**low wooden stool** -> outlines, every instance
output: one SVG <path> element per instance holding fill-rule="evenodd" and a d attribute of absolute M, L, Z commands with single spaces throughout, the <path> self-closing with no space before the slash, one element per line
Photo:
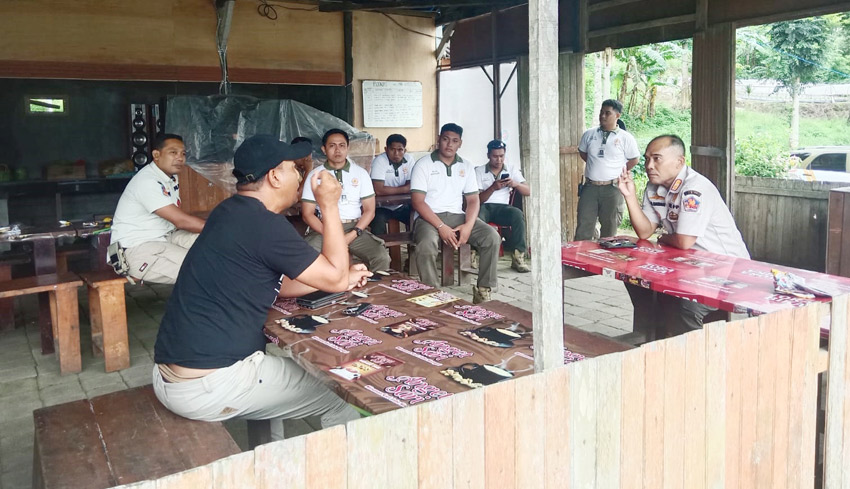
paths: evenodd
<path fill-rule="evenodd" d="M 151 386 L 146 386 L 40 409 L 33 411 L 35 433 L 33 467 L 33 489 L 70 488 L 101 489 L 140 481 L 153 480 L 209 463 L 240 452 L 239 447 L 221 423 L 190 420 L 169 412 L 156 398 Z"/>
<path fill-rule="evenodd" d="M 77 298 L 77 287 L 82 286 L 82 281 L 74 274 L 68 274 L 48 274 L 16 279 L 0 282 L 0 299 L 8 298 L 43 292 L 48 292 L 50 312 L 52 321 L 53 344 L 60 366 L 61 374 L 81 372 L 80 338 L 79 333 L 79 314 Z"/>
<path fill-rule="evenodd" d="M 453 247 L 441 241 L 442 269 L 441 286 L 448 286 L 454 285 L 454 253 L 455 251 Z M 458 272 L 458 285 L 465 285 L 468 274 L 477 274 L 478 270 L 471 267 L 471 247 L 467 242 L 458 248 L 458 260 L 457 264 Z"/>
<path fill-rule="evenodd" d="M 80 276 L 87 285 L 90 317 L 93 353 L 95 357 L 103 356 L 105 361 L 105 372 L 111 372 L 130 367 L 130 359 L 124 285 L 128 282 L 126 278 L 118 275 L 110 269 L 103 271 L 98 271 L 81 273 Z"/>

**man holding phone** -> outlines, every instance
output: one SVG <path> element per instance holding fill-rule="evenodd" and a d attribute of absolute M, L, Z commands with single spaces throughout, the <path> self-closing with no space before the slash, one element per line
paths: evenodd
<path fill-rule="evenodd" d="M 482 203 L 479 213 L 479 218 L 486 223 L 492 223 L 502 226 L 509 226 L 511 230 L 510 234 L 505 240 L 503 249 L 511 255 L 511 268 L 521 273 L 530 272 L 530 268 L 525 260 L 525 254 L 527 250 L 525 235 L 525 223 L 524 216 L 521 210 L 511 205 L 511 195 L 514 190 L 523 196 L 530 196 L 530 188 L 526 182 L 519 168 L 508 165 L 505 161 L 506 145 L 502 140 L 492 140 L 487 145 L 487 151 L 488 163 L 475 169 L 480 191 L 479 198 Z"/>

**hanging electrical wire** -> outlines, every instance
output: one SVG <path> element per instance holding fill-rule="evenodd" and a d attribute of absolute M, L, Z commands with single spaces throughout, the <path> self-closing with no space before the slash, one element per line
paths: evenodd
<path fill-rule="evenodd" d="M 267 0 L 258 0 L 259 3 L 257 7 L 258 14 L 271 20 L 277 20 L 278 16 L 277 8 L 295 11 L 317 11 L 318 7 L 305 8 L 295 7 Z"/>

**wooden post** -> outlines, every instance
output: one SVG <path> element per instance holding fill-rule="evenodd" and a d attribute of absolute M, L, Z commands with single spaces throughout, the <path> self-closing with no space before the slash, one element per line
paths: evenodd
<path fill-rule="evenodd" d="M 530 201 L 533 219 L 530 223 L 530 242 L 532 269 L 532 310 L 535 326 L 534 345 L 535 371 L 549 370 L 563 365 L 563 315 L 561 267 L 560 263 L 561 211 L 558 198 L 560 185 L 558 129 L 558 112 L 551 109 L 558 106 L 558 2 L 554 0 L 532 0 L 529 4 L 529 141 L 530 149 L 529 180 L 532 190 Z"/>
<path fill-rule="evenodd" d="M 732 25 L 727 23 L 713 26 L 695 35 L 693 49 L 692 126 L 691 159 L 693 168 L 713 182 L 728 206 L 732 209 L 734 164 L 734 110 L 735 90 L 734 86 L 735 38 L 735 30 Z"/>

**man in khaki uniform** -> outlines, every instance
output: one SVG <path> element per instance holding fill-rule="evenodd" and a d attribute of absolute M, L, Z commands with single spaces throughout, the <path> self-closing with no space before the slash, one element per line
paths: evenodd
<path fill-rule="evenodd" d="M 123 249 L 129 268 L 127 274 L 134 279 L 153 283 L 174 284 L 186 254 L 197 238 L 205 223 L 203 219 L 191 215 L 180 209 L 178 174 L 185 166 L 186 154 L 182 137 L 174 134 L 162 134 L 155 140 L 152 151 L 153 161 L 141 169 L 130 181 L 122 194 L 115 211 L 111 234 L 111 243 L 117 243 Z"/>
<path fill-rule="evenodd" d="M 622 104 L 616 100 L 605 100 L 602 105 L 599 115 L 600 126 L 587 131 L 583 134 L 578 147 L 580 157 L 586 162 L 584 183 L 581 189 L 578 205 L 575 240 L 588 240 L 594 237 L 597 218 L 601 225 L 600 237 L 607 237 L 615 235 L 622 218 L 624 207 L 623 198 L 617 188 L 617 181 L 623 168 L 630 170 L 637 164 L 640 154 L 634 137 L 623 129 L 618 128 L 617 122 L 622 111 Z"/>
<path fill-rule="evenodd" d="M 307 177 L 308 182 L 316 172 L 327 171 L 335 176 L 343 188 L 338 205 L 345 234 L 345 239 L 351 253 L 366 264 L 369 270 L 385 270 L 389 268 L 390 258 L 383 241 L 367 230 L 375 215 L 376 204 L 375 193 L 369 174 L 366 170 L 347 160 L 349 135 L 340 129 L 331 129 L 324 134 L 322 150 L 327 157 L 327 163 L 314 169 Z M 302 218 L 310 228 L 305 240 L 318 251 L 322 248 L 323 225 L 321 219 L 316 216 L 317 204 L 312 190 L 308 185 L 304 185 L 302 196 Z"/>

